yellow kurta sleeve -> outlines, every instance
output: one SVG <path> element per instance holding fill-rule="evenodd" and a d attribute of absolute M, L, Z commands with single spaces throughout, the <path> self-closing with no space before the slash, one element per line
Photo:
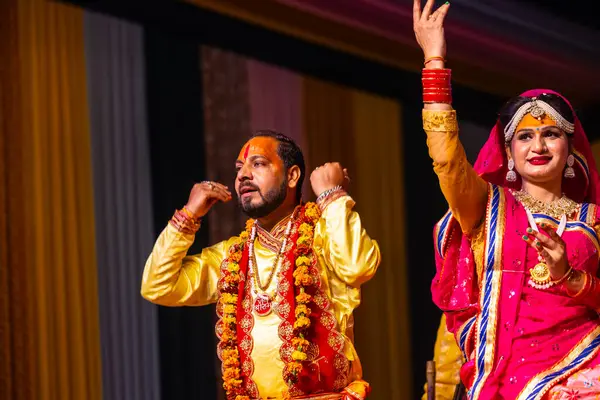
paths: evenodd
<path fill-rule="evenodd" d="M 342 196 L 329 204 L 322 213 L 322 217 L 315 227 L 314 247 L 317 252 L 323 255 L 327 265 L 339 279 L 349 286 L 358 287 L 363 283 L 371 279 L 380 263 L 380 250 L 377 242 L 369 237 L 362 225 L 360 217 L 353 209 L 355 203 L 350 196 Z"/>
<path fill-rule="evenodd" d="M 156 304 L 167 306 L 199 306 L 217 302 L 217 285 L 220 273 L 220 265 L 227 253 L 229 246 L 235 242 L 236 238 L 221 242 L 211 247 L 207 247 L 198 255 L 186 256 L 187 252 L 194 241 L 194 235 L 184 234 L 168 224 L 158 238 L 145 266 L 141 288 L 141 293 L 144 298 Z"/>
<path fill-rule="evenodd" d="M 452 400 L 456 387 L 460 381 L 460 369 L 464 361 L 460 350 L 456 342 L 454 335 L 447 330 L 445 316 L 442 315 L 437 334 L 434 350 L 434 358 L 436 369 L 436 379 L 435 384 L 436 388 L 435 397 L 436 400 Z M 425 385 L 425 393 L 421 400 L 427 400 L 427 385 Z"/>
<path fill-rule="evenodd" d="M 469 233 L 481 223 L 485 212 L 488 188 L 487 184 L 474 170 L 468 161 L 463 147 L 459 140 L 457 119 L 455 111 L 423 110 L 423 126 L 427 136 L 427 143 L 429 150 L 429 154 L 433 161 L 434 171 L 438 177 L 442 191 L 454 216 L 459 223 L 463 232 Z"/>

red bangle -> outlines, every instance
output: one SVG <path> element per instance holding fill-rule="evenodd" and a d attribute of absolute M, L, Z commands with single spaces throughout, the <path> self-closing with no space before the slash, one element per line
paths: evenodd
<path fill-rule="evenodd" d="M 447 104 L 452 104 L 452 98 L 449 94 L 448 96 L 424 96 L 423 99 L 423 103 L 430 104 L 440 103 Z"/>
<path fill-rule="evenodd" d="M 449 87 L 450 85 L 450 79 L 432 78 L 430 79 L 423 79 L 422 82 L 423 87 L 438 87 L 440 86 L 445 87 Z"/>
<path fill-rule="evenodd" d="M 422 69 L 422 76 L 423 100 L 424 103 L 441 103 L 452 104 L 451 78 L 451 69 Z"/>
<path fill-rule="evenodd" d="M 451 69 L 445 68 L 425 68 L 423 69 L 422 70 L 422 75 L 425 76 L 433 76 L 431 75 L 440 76 L 450 76 L 451 74 Z"/>

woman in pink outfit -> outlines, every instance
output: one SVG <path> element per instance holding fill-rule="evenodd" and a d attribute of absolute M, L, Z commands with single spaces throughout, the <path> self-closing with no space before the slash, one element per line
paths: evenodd
<path fill-rule="evenodd" d="M 417 40 L 424 52 L 425 62 L 422 79 L 424 103 L 423 122 L 430 154 L 450 210 L 434 228 L 437 272 L 432 283 L 433 301 L 445 312 L 448 330 L 453 333 L 466 361 L 459 371 L 469 399 L 588 399 L 600 397 L 600 321 L 597 311 L 600 307 L 600 281 L 597 277 L 599 254 L 600 209 L 597 205 L 600 194 L 600 180 L 586 135 L 570 104 L 558 93 L 544 89 L 527 91 L 507 102 L 500 112 L 498 119 L 474 166 L 469 164 L 459 140 L 456 114 L 451 105 L 450 70 L 445 68 L 445 43 L 443 22 L 449 8 L 448 2 L 433 12 L 433 0 L 429 0 L 422 10 L 419 0 L 414 0 L 414 27 Z"/>

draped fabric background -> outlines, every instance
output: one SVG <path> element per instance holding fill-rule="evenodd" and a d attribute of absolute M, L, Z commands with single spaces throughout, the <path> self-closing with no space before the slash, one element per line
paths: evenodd
<path fill-rule="evenodd" d="M 152 400 L 160 397 L 160 385 L 158 369 L 158 334 L 157 309 L 139 295 L 141 269 L 152 248 L 154 240 L 153 212 L 146 105 L 144 42 L 142 26 L 93 12 L 85 12 L 85 34 L 88 92 L 90 111 L 96 228 L 100 327 L 101 331 L 103 390 L 105 400 Z"/>
<path fill-rule="evenodd" d="M 303 78 L 298 74 L 283 68 L 251 59 L 246 59 L 246 65 L 248 73 L 250 120 L 251 131 L 261 129 L 270 129 L 282 132 L 295 140 L 298 145 L 302 148 L 306 163 L 309 163 L 309 153 L 304 135 L 304 125 L 302 97 L 303 85 Z M 303 184 L 303 191 L 304 195 L 312 193 L 309 180 L 307 175 Z M 310 168 L 307 164 L 307 172 Z"/>
<path fill-rule="evenodd" d="M 86 89 L 82 10 L 73 7 L 41 0 L 3 0 L 0 25 L 4 31 L 2 49 L 2 121 L 0 134 L 8 163 L 4 175 L 7 197 L 3 202 L 4 219 L 3 252 L 2 305 L 9 303 L 7 316 L 2 315 L 3 351 L 1 396 L 8 399 L 100 399 L 102 395 L 100 365 L 96 262 L 94 209 Z"/>
<path fill-rule="evenodd" d="M 31 399 L 32 377 L 29 373 L 34 355 L 32 349 L 25 344 L 30 336 L 30 322 L 27 317 L 27 300 L 21 295 L 27 291 L 27 274 L 22 261 L 26 253 L 25 224 L 19 221 L 19 215 L 25 196 L 21 169 L 14 167 L 24 165 L 24 152 L 19 151 L 23 146 L 24 136 L 19 134 L 17 129 L 22 123 L 21 93 L 19 71 L 21 62 L 19 58 L 18 23 L 19 10 L 16 1 L 1 1 L 0 6 L 0 38 L 0 59 L 4 60 L 0 65 L 0 230 L 0 398 Z"/>
<path fill-rule="evenodd" d="M 405 197 L 408 193 L 404 184 L 404 169 L 401 155 L 404 151 L 402 140 L 401 108 L 397 101 L 356 90 L 353 95 L 353 106 L 354 140 L 356 152 L 356 192 L 357 208 L 369 232 L 381 244 L 382 264 L 372 281 L 365 285 L 363 292 L 364 306 L 358 309 L 356 316 L 356 337 L 359 348 L 364 350 L 361 356 L 365 363 L 365 375 L 373 384 L 373 399 L 413 399 L 412 376 L 407 372 L 411 363 L 410 310 L 408 303 L 408 268 L 406 256 L 406 228 Z"/>
<path fill-rule="evenodd" d="M 412 376 L 405 373 L 411 360 L 404 232 L 404 194 L 403 181 L 400 106 L 397 101 L 310 77 L 208 46 L 201 48 L 204 91 L 208 180 L 222 176 L 222 182 L 231 186 L 234 181 L 233 165 L 242 145 L 257 129 L 275 129 L 293 137 L 303 148 L 307 165 L 307 176 L 317 166 L 329 161 L 338 161 L 349 170 L 352 180 L 350 191 L 357 202 L 357 208 L 370 235 L 379 241 L 382 248 L 383 262 L 375 278 L 363 287 L 363 303 L 356 313 L 355 334 L 357 349 L 363 363 L 366 378 L 374 387 L 371 399 L 412 399 Z M 232 204 L 220 204 L 212 210 L 209 218 L 211 243 L 239 233 L 246 218 Z M 303 199 L 311 201 L 315 198 L 307 178 Z"/>
<path fill-rule="evenodd" d="M 597 163 L 600 162 L 600 141 L 596 141 L 591 143 L 592 149 L 593 154 L 595 159 Z"/>
<path fill-rule="evenodd" d="M 307 165 L 307 175 L 317 167 L 327 162 L 337 161 L 347 168 L 351 177 L 356 175 L 356 161 L 355 144 L 353 139 L 354 133 L 352 117 L 353 105 L 353 92 L 351 88 L 338 85 L 307 77 L 303 79 L 302 103 L 305 134 L 305 146 L 308 150 Z M 307 200 L 315 200 L 316 196 L 310 188 L 305 195 Z M 351 190 L 352 196 L 357 194 Z"/>
<path fill-rule="evenodd" d="M 248 73 L 245 60 L 232 53 L 206 47 L 201 47 L 201 68 L 203 80 L 204 98 L 204 139 L 205 143 L 207 172 L 206 180 L 220 182 L 229 187 L 232 193 L 234 189 L 235 169 L 235 161 L 242 145 L 250 132 L 250 110 L 248 90 Z M 216 242 L 226 239 L 239 231 L 244 225 L 244 219 L 238 208 L 235 200 L 225 204 L 218 204 L 207 217 L 209 224 L 210 240 Z"/>

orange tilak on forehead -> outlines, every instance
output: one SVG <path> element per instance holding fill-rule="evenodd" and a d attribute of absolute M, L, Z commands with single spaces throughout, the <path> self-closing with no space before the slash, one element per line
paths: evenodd
<path fill-rule="evenodd" d="M 265 157 L 273 163 L 283 165 L 282 161 L 279 156 L 277 151 L 278 149 L 279 143 L 276 139 L 269 137 L 255 137 L 246 143 L 238 155 L 238 160 L 245 162 L 249 158 L 255 155 L 259 155 Z"/>
<path fill-rule="evenodd" d="M 517 126 L 516 132 L 523 129 L 534 129 L 539 128 L 543 126 L 555 126 L 557 125 L 555 121 L 547 115 L 545 114 L 539 119 L 534 117 L 528 113 L 522 119 Z"/>

